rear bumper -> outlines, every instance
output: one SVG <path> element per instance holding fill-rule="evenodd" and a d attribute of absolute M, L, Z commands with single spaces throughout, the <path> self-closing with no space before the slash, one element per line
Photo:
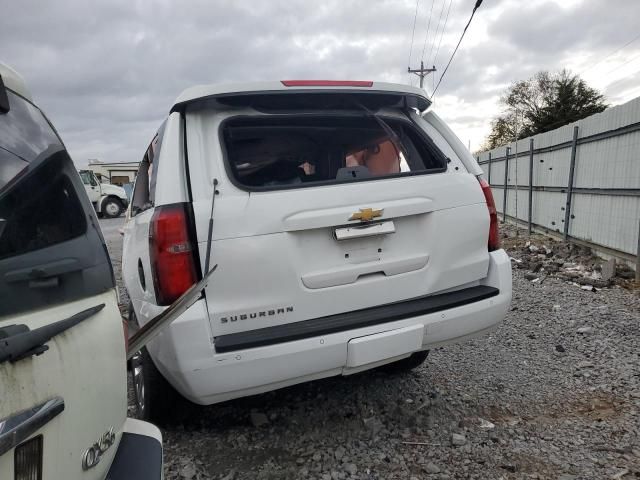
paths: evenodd
<path fill-rule="evenodd" d="M 316 331 L 310 336 L 295 330 L 272 331 L 261 339 L 248 334 L 216 338 L 216 352 L 208 351 L 206 357 L 202 348 L 193 348 L 200 343 L 196 337 L 205 333 L 200 329 L 207 312 L 202 306 L 203 316 L 198 315 L 198 308 L 188 311 L 194 318 L 180 319 L 171 326 L 170 333 L 150 349 L 156 364 L 165 377 L 186 397 L 198 404 L 209 404 L 272 390 L 294 384 L 335 375 L 346 375 L 368 369 L 408 356 L 413 352 L 462 341 L 489 331 L 496 327 L 508 311 L 512 294 L 510 260 L 503 250 L 491 252 L 488 276 L 476 285 L 470 285 L 465 290 L 433 296 L 453 301 L 439 309 L 428 297 L 411 301 L 408 309 L 388 313 L 387 319 L 376 319 L 372 313 L 357 317 L 351 326 Z M 312 320 L 308 328 L 315 328 Z"/>
<path fill-rule="evenodd" d="M 107 480 L 161 480 L 163 476 L 163 461 L 162 438 L 158 428 L 147 422 L 126 418 L 121 439 L 113 461 L 107 475 Z"/>

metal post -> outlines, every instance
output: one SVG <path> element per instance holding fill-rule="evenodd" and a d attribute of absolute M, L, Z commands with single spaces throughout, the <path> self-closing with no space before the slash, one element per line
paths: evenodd
<path fill-rule="evenodd" d="M 508 175 L 508 168 L 509 164 L 508 164 L 510 149 L 510 147 L 506 147 L 505 156 L 505 167 L 504 180 L 503 203 L 503 224 L 506 220 L 507 202 L 507 197 Z"/>
<path fill-rule="evenodd" d="M 533 187 L 533 159 L 534 143 L 534 139 L 530 137 L 529 167 L 529 181 L 528 204 L 528 235 L 530 236 L 532 232 L 532 209 Z"/>
<path fill-rule="evenodd" d="M 492 154 L 493 153 L 489 152 L 488 157 L 488 182 L 490 186 L 491 184 L 491 168 L 492 158 Z"/>
<path fill-rule="evenodd" d="M 577 148 L 577 144 L 579 127 L 574 125 L 571 154 L 569 174 L 567 194 L 565 208 L 564 231 L 564 239 L 568 239 L 570 217 L 571 215 L 571 206 L 573 189 L 575 165 Z"/>
<path fill-rule="evenodd" d="M 640 283 L 640 219 L 639 217 L 638 226 L 639 226 L 638 231 L 638 242 L 636 256 L 636 262 L 635 281 L 639 283 Z"/>
<path fill-rule="evenodd" d="M 516 236 L 519 236 L 519 231 L 518 224 L 519 220 L 518 205 L 519 187 L 518 176 L 518 117 L 518 112 L 516 109 L 515 142 L 515 173 L 514 177 L 515 185 L 515 198 L 514 196 L 515 204 L 515 210 L 514 214 L 515 218 L 515 222 Z"/>

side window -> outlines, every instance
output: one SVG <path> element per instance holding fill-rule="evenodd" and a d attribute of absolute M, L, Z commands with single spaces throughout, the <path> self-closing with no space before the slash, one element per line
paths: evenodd
<path fill-rule="evenodd" d="M 158 162 L 166 121 L 161 126 L 152 140 L 140 164 L 136 178 L 131 205 L 131 212 L 134 216 L 138 213 L 152 207 L 155 200 L 155 190 L 157 174 Z"/>
<path fill-rule="evenodd" d="M 92 176 L 90 172 L 88 171 L 80 171 L 80 175 L 82 180 L 85 185 L 91 185 L 95 184 L 92 182 Z"/>
<path fill-rule="evenodd" d="M 146 152 L 139 166 L 134 187 L 131 204 L 131 215 L 134 216 L 152 206 L 149 193 L 149 168 L 150 164 Z"/>
<path fill-rule="evenodd" d="M 153 204 L 155 200 L 155 190 L 156 184 L 158 163 L 166 122 L 165 120 L 154 137 L 149 148 L 148 153 L 151 159 L 149 170 L 150 170 L 149 177 L 149 194 L 151 203 Z"/>

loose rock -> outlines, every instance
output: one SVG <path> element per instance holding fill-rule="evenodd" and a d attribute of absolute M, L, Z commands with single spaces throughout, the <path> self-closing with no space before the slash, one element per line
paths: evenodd
<path fill-rule="evenodd" d="M 355 464 L 351 463 L 347 463 L 344 467 L 345 471 L 349 473 L 351 475 L 355 475 L 357 472 L 357 467 Z"/>
<path fill-rule="evenodd" d="M 251 412 L 251 421 L 254 427 L 259 428 L 263 426 L 268 425 L 269 423 L 268 417 L 263 413 L 257 412 Z"/>
<path fill-rule="evenodd" d="M 465 444 L 466 443 L 466 439 L 465 435 L 454 433 L 452 435 L 451 441 L 452 445 L 457 446 L 461 446 Z"/>
<path fill-rule="evenodd" d="M 440 473 L 441 469 L 435 464 L 433 462 L 429 462 L 424 468 L 425 472 L 429 474 L 435 474 Z"/>

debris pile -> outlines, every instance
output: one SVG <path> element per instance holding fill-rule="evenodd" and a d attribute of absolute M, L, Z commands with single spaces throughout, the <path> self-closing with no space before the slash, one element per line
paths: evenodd
<path fill-rule="evenodd" d="M 585 290 L 595 291 L 615 285 L 631 287 L 635 274 L 633 270 L 625 264 L 617 262 L 613 259 L 604 260 L 594 255 L 590 248 L 567 242 L 557 240 L 538 234 L 527 235 L 523 230 L 517 231 L 513 225 L 502 225 L 503 245 L 511 257 L 513 268 L 528 270 L 524 277 L 533 283 L 543 282 L 547 276 L 555 276 Z"/>

